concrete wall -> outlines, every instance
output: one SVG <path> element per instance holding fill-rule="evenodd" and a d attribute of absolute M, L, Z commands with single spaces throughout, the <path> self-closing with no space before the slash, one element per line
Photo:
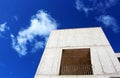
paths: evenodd
<path fill-rule="evenodd" d="M 116 56 L 102 30 L 100 27 L 97 27 L 93 28 L 87 28 L 73 29 L 59 30 L 55 30 L 51 33 L 47 44 L 45 49 L 40 63 L 37 70 L 35 78 L 51 78 L 49 77 L 55 78 L 59 78 L 57 77 L 51 77 L 54 76 L 58 76 L 61 78 L 65 78 L 67 77 L 63 77 L 59 76 L 60 67 L 61 57 L 63 48 L 64 49 L 73 49 L 90 48 L 91 58 L 92 67 L 94 75 L 112 75 L 116 75 L 120 73 L 120 64 Z M 104 77 L 107 78 L 106 76 Z M 73 77 L 68 77 L 71 78 Z M 87 77 L 86 75 L 85 77 Z M 79 78 L 81 78 L 80 76 Z M 92 78 L 94 78 L 93 76 Z M 42 77 L 43 76 L 45 77 Z"/>

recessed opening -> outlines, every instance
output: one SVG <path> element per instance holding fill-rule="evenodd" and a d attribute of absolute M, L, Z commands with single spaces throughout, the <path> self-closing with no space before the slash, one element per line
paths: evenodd
<path fill-rule="evenodd" d="M 60 73 L 58 74 L 63 75 L 92 75 L 93 74 L 92 69 L 91 61 L 90 54 L 90 49 L 88 48 L 84 49 L 64 49 L 62 53 L 61 65 L 60 69 Z"/>
<path fill-rule="evenodd" d="M 119 63 L 120 61 L 120 57 L 118 57 Z"/>

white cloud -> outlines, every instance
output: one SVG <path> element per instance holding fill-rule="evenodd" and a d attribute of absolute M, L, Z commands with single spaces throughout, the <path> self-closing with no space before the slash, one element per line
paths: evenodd
<path fill-rule="evenodd" d="M 118 0 L 76 0 L 76 6 L 75 6 L 77 10 L 82 11 L 84 11 L 86 13 L 87 17 L 91 10 L 91 13 L 95 12 L 93 13 L 95 14 L 100 18 L 95 19 L 98 21 L 102 23 L 103 25 L 104 26 L 108 28 L 111 28 L 115 33 L 119 32 L 119 28 L 117 22 L 115 18 L 109 15 L 104 15 L 107 14 L 107 10 L 106 9 L 110 8 L 118 3 Z M 93 16 L 94 19 L 96 16 Z"/>
<path fill-rule="evenodd" d="M 108 0 L 109 1 L 106 1 L 105 5 L 108 9 L 109 8 L 117 4 L 118 0 Z"/>
<path fill-rule="evenodd" d="M 111 7 L 115 5 L 116 3 L 117 5 L 118 0 L 100 0 L 102 1 L 96 0 L 76 0 L 76 5 L 75 6 L 77 10 L 82 11 L 84 11 L 88 16 L 89 11 L 95 11 L 103 13 L 107 10 L 106 9 Z"/>
<path fill-rule="evenodd" d="M 9 27 L 5 24 L 8 24 L 6 22 L 0 25 L 0 37 L 3 37 L 3 33 L 5 33 L 8 29 L 9 31 Z"/>
<path fill-rule="evenodd" d="M 115 33 L 119 32 L 119 28 L 117 22 L 115 18 L 109 15 L 102 15 L 96 20 L 103 23 L 103 25 L 107 27 L 112 29 Z"/>
<path fill-rule="evenodd" d="M 84 4 L 79 0 L 76 0 L 76 9 L 81 10 L 84 8 Z"/>
<path fill-rule="evenodd" d="M 12 47 L 17 51 L 19 55 L 25 55 L 29 52 L 27 52 L 28 49 L 27 45 L 29 45 L 33 46 L 32 50 L 30 51 L 34 52 L 37 50 L 35 49 L 42 48 L 43 48 L 46 42 L 46 37 L 47 39 L 51 31 L 57 29 L 57 25 L 55 21 L 50 15 L 43 11 L 41 9 L 36 15 L 32 16 L 31 22 L 29 27 L 28 28 L 21 31 L 20 30 L 17 37 L 14 37 L 14 35 L 11 35 L 12 41 Z M 35 38 L 38 37 L 42 38 L 43 39 L 39 40 Z"/>
<path fill-rule="evenodd" d="M 45 43 L 43 41 L 39 41 L 40 42 L 36 42 L 34 45 L 34 47 L 33 47 L 31 52 L 33 53 L 37 51 L 35 50 L 37 50 L 44 47 Z"/>
<path fill-rule="evenodd" d="M 0 25 L 0 32 L 6 32 L 4 31 L 9 30 L 9 27 L 6 26 L 7 23 L 6 22 Z"/>
<path fill-rule="evenodd" d="M 11 34 L 12 43 L 12 47 L 16 50 L 19 55 L 26 55 L 27 54 L 26 49 L 27 51 L 26 43 L 27 45 L 27 42 L 23 42 L 21 43 L 14 37 L 15 36 Z"/>
<path fill-rule="evenodd" d="M 88 16 L 88 12 L 92 10 L 94 9 L 92 8 L 85 7 L 84 3 L 80 0 L 76 0 L 76 9 L 80 11 L 84 11 Z"/>

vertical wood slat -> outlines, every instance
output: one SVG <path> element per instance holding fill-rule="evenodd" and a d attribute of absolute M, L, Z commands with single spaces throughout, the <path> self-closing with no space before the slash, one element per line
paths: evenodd
<path fill-rule="evenodd" d="M 90 55 L 90 49 L 88 48 L 84 49 L 71 49 L 65 50 L 64 48 L 62 55 L 61 65 L 60 70 L 60 75 L 92 75 L 93 74 L 92 71 L 91 59 L 89 58 L 91 58 Z"/>
<path fill-rule="evenodd" d="M 61 66 L 61 70 L 60 75 L 92 75 L 93 74 L 91 65 L 63 65 L 65 66 Z"/>

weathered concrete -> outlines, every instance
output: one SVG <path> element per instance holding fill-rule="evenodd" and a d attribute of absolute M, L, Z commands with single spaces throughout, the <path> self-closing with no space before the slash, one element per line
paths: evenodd
<path fill-rule="evenodd" d="M 103 32 L 101 28 L 100 27 L 97 27 L 93 28 L 86 28 L 74 29 L 56 30 L 52 31 L 49 38 L 45 49 L 39 65 L 36 73 L 35 78 L 109 78 L 110 75 L 120 75 L 120 64 L 112 48 Z M 62 50 L 65 49 L 81 49 L 85 48 L 90 48 L 91 60 L 92 65 L 93 75 L 88 76 L 90 75 L 85 76 L 81 75 L 71 76 L 65 75 L 67 76 L 59 75 L 61 60 L 62 54 Z"/>

